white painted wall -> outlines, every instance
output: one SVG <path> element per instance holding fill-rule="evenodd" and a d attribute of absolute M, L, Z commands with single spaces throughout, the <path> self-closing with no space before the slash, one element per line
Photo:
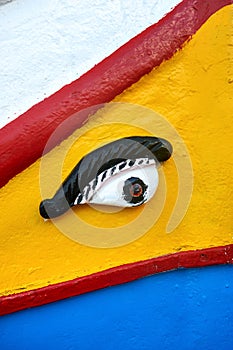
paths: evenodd
<path fill-rule="evenodd" d="M 0 97 L 0 128 L 35 104 L 56 91 L 66 84 L 76 79 L 118 48 L 147 27 L 156 22 L 172 9 L 180 0 L 57 0 L 15 0 L 0 7 Z"/>

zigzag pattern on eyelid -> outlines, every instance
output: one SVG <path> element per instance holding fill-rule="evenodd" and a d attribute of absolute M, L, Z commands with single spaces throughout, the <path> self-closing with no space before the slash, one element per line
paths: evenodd
<path fill-rule="evenodd" d="M 83 204 L 89 202 L 93 196 L 98 190 L 102 185 L 105 182 L 115 175 L 121 172 L 126 170 L 135 168 L 140 167 L 140 168 L 149 165 L 154 164 L 156 163 L 154 159 L 142 158 L 140 158 L 135 160 L 129 159 L 118 164 L 102 172 L 83 189 L 83 192 L 78 195 L 74 203 L 75 205 L 79 203 L 79 204 Z"/>

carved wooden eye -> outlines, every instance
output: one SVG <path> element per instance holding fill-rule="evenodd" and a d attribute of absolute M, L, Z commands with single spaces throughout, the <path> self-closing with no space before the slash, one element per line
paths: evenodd
<path fill-rule="evenodd" d="M 71 207 L 75 205 L 88 203 L 108 205 L 123 207 L 131 207 L 141 205 L 150 199 L 156 191 L 158 184 L 158 176 L 157 165 L 169 159 L 172 153 L 172 145 L 166 140 L 161 138 L 149 136 L 133 136 L 117 140 L 103 146 L 93 151 L 82 158 L 77 164 L 65 180 L 51 199 L 46 199 L 42 201 L 39 208 L 41 216 L 45 218 L 52 218 L 63 214 Z"/>

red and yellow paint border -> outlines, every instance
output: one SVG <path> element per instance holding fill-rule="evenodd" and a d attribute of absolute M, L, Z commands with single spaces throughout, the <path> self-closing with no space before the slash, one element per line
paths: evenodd
<path fill-rule="evenodd" d="M 58 125 L 73 114 L 85 108 L 108 102 L 157 66 L 164 60 L 169 59 L 206 21 L 211 15 L 224 6 L 231 4 L 231 0 L 184 0 L 171 12 L 157 23 L 153 25 L 124 45 L 81 77 L 30 109 L 15 120 L 0 130 L 0 188 L 4 185 L 14 176 L 25 169 L 38 159 L 42 154 L 47 141 Z M 84 113 L 64 136 L 68 136 L 74 129 L 80 127 L 88 117 Z"/>
<path fill-rule="evenodd" d="M 0 164 L 1 176 L 1 185 L 5 184 L 9 179 L 24 169 L 40 157 L 47 140 L 57 126 L 72 114 L 92 105 L 109 101 L 159 64 L 173 55 L 191 35 L 195 33 L 212 14 L 222 7 L 231 3 L 231 1 L 191 1 L 185 0 L 163 19 L 129 42 L 75 82 L 65 87 L 47 99 L 32 108 L 0 131 L 1 157 Z M 153 274 L 174 269 L 222 264 L 232 264 L 233 258 L 233 245 L 218 247 L 177 253 L 115 267 L 83 277 L 16 294 L 0 297 L 0 314 L 5 314 L 23 309 L 48 303 L 102 288 L 130 281 Z M 73 127 L 77 128 L 82 125 L 87 117 L 84 113 Z M 67 136 L 73 131 L 67 130 Z"/>
<path fill-rule="evenodd" d="M 217 247 L 199 250 L 182 252 L 128 264 L 106 270 L 83 277 L 64 282 L 51 285 L 37 289 L 6 296 L 0 297 L 0 315 L 8 314 L 28 308 L 38 306 L 57 301 L 70 297 L 80 295 L 89 292 L 112 286 L 128 282 L 154 274 L 176 269 L 208 266 L 222 264 L 233 264 L 233 245 L 226 245 L 228 246 Z"/>

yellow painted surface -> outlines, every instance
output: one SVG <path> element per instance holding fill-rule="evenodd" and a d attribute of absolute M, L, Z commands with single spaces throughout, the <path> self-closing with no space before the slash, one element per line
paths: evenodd
<path fill-rule="evenodd" d="M 41 172 L 39 160 L 9 182 L 0 192 L 0 228 L 0 294 L 5 295 L 32 289 L 86 275 L 111 267 L 179 251 L 231 244 L 233 233 L 232 196 L 233 180 L 233 166 L 232 143 L 233 136 L 232 117 L 233 106 L 232 43 L 232 6 L 227 6 L 210 18 L 185 47 L 170 60 L 164 63 L 116 98 L 115 102 L 138 104 L 150 109 L 131 107 L 127 104 L 114 105 L 92 117 L 87 124 L 59 146 L 43 158 Z M 166 228 L 177 198 L 179 190 L 178 180 L 180 176 L 184 179 L 182 191 L 185 198 L 185 183 L 190 191 L 190 174 L 186 174 L 182 166 L 182 156 L 187 163 L 182 147 L 176 139 L 174 157 L 160 169 L 161 180 L 158 192 L 152 202 L 141 207 L 114 213 L 107 213 L 88 206 L 81 206 L 56 221 L 57 225 L 65 230 L 70 220 L 79 220 L 80 226 L 74 221 L 75 239 L 82 242 L 78 243 L 66 236 L 50 221 L 44 222 L 38 214 L 38 206 L 41 200 L 39 181 L 40 174 L 43 190 L 51 196 L 61 179 L 49 172 L 55 169 L 59 175 L 59 161 L 63 156 L 64 150 L 74 143 L 64 159 L 63 177 L 68 174 L 79 159 L 91 150 L 109 141 L 124 136 L 150 134 L 170 138 L 173 142 L 174 132 L 165 121 L 156 116 L 156 112 L 163 116 L 177 131 L 186 144 L 191 159 L 194 178 L 194 185 L 190 205 L 181 223 L 170 234 L 166 233 Z M 101 248 L 97 246 L 99 241 L 106 239 L 109 248 Z M 112 247 L 127 241 L 128 238 L 137 239 L 127 244 L 117 247 Z M 140 228 L 147 229 L 141 236 Z M 164 182 L 166 178 L 166 194 L 164 190 Z M 176 171 L 177 161 L 179 165 Z"/>

